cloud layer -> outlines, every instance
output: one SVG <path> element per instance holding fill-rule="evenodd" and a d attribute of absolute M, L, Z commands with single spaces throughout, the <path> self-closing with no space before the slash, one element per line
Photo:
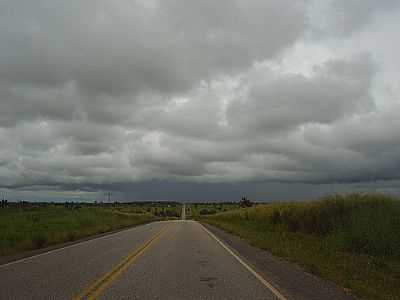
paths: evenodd
<path fill-rule="evenodd" d="M 242 184 L 252 182 L 304 183 L 315 184 L 335 182 L 349 183 L 400 179 L 400 125 L 396 112 L 400 110 L 398 75 L 393 48 L 400 50 L 399 45 L 384 42 L 396 39 L 400 9 L 396 1 L 297 1 L 211 1 L 98 1 L 92 3 L 41 0 L 36 2 L 2 1 L 0 8 L 0 187 L 23 189 L 34 186 L 36 190 L 101 189 L 156 181 L 178 184 Z"/>

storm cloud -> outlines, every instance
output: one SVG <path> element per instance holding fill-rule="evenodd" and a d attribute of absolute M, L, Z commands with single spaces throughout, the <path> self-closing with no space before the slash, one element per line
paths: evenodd
<path fill-rule="evenodd" d="M 122 199 L 199 199 L 212 197 L 205 187 L 224 200 L 242 191 L 262 198 L 262 183 L 278 198 L 297 196 L 284 192 L 288 184 L 298 190 L 301 197 L 306 196 L 305 187 L 309 187 L 310 195 L 320 195 L 326 186 L 335 183 L 351 186 L 357 183 L 376 189 L 374 182 L 397 182 L 400 178 L 400 123 L 397 116 L 400 108 L 399 62 L 396 55 L 400 50 L 400 44 L 395 42 L 399 28 L 400 6 L 394 1 L 378 1 L 306 0 L 293 2 L 288 0 L 185 1 L 175 0 L 157 1 L 41 1 L 1 1 L 0 9 L 0 188 L 17 195 L 64 198 L 112 190 Z M 160 188 L 156 194 L 151 186 Z M 167 191 L 165 198 L 160 191 Z"/>

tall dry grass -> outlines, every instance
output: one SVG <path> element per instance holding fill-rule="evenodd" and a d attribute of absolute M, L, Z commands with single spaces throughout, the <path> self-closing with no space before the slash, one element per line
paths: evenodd
<path fill-rule="evenodd" d="M 317 201 L 302 203 L 281 203 L 255 206 L 251 208 L 234 210 L 204 217 L 201 220 L 238 235 L 250 243 L 303 266 L 307 271 L 336 282 L 340 285 L 351 290 L 363 299 L 400 299 L 400 202 L 390 197 L 378 194 L 353 194 L 349 195 L 334 195 Z"/>

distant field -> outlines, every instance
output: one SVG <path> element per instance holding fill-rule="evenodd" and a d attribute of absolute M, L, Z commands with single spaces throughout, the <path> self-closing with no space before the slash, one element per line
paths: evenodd
<path fill-rule="evenodd" d="M 36 249 L 63 242 L 71 241 L 88 236 L 157 220 L 168 219 L 175 219 L 180 217 L 181 205 L 177 203 L 148 203 L 93 205 L 64 204 L 23 204 L 9 204 L 0 208 L 0 255 L 9 255 L 28 250 Z"/>
<path fill-rule="evenodd" d="M 381 195 L 361 195 L 355 194 L 346 196 L 332 196 L 320 201 L 301 203 L 259 205 L 255 207 L 244 209 L 238 209 L 212 215 L 200 217 L 202 221 L 212 224 L 240 236 L 256 246 L 270 251 L 274 254 L 298 263 L 310 272 L 322 277 L 336 282 L 364 299 L 400 299 L 400 201 Z"/>
<path fill-rule="evenodd" d="M 202 217 L 200 216 L 208 215 L 212 215 L 218 213 L 225 212 L 230 210 L 237 209 L 239 208 L 239 204 L 234 202 L 227 202 L 223 203 L 190 203 L 186 204 L 186 210 L 187 218 L 192 218 L 196 219 Z"/>

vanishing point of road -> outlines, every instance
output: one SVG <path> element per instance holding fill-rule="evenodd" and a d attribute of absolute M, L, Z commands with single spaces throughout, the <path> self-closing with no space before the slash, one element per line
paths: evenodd
<path fill-rule="evenodd" d="M 5 264 L 0 265 L 0 299 L 145 299 L 289 299 L 252 267 L 240 256 L 204 226 L 194 221 L 180 220 L 150 223 L 61 248 Z"/>

